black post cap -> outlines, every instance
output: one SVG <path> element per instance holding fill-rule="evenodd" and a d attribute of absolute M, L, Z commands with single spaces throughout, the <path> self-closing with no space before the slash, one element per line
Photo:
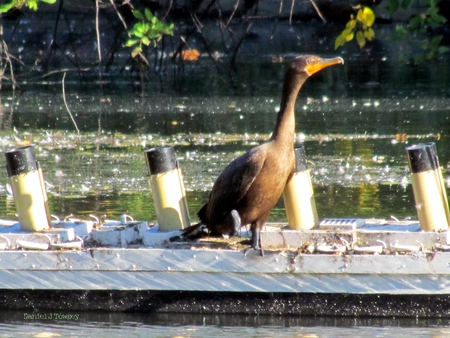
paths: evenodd
<path fill-rule="evenodd" d="M 295 167 L 294 171 L 297 172 L 301 172 L 307 170 L 308 167 L 307 166 L 306 154 L 304 146 L 300 146 L 300 147 L 294 149 L 295 155 Z"/>
<path fill-rule="evenodd" d="M 150 175 L 153 175 L 167 172 L 173 170 L 177 168 L 177 166 L 174 149 L 173 147 L 165 146 L 161 146 L 163 147 L 153 148 L 145 151 L 146 159 Z"/>
<path fill-rule="evenodd" d="M 439 166 L 439 162 L 435 142 L 428 142 L 430 143 L 414 145 L 406 148 L 407 153 L 410 167 L 412 173 L 419 173 L 432 170 L 436 170 Z"/>
<path fill-rule="evenodd" d="M 38 169 L 38 165 L 37 163 L 33 146 L 23 147 L 14 149 L 10 151 L 5 152 L 7 173 L 9 177 L 30 172 Z"/>

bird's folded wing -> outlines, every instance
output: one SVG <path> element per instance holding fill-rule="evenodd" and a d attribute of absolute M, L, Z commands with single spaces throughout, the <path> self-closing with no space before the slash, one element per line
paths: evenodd
<path fill-rule="evenodd" d="M 225 214 L 235 208 L 234 207 L 245 195 L 258 175 L 264 165 L 266 156 L 265 148 L 261 147 L 258 147 L 253 149 L 249 152 L 239 157 L 229 164 L 220 175 L 216 181 L 210 195 L 209 203 L 209 210 L 213 210 L 216 215 L 221 214 Z"/>

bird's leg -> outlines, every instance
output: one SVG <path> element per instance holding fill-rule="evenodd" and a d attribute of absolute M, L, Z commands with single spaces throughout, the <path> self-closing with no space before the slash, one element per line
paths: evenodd
<path fill-rule="evenodd" d="M 256 223 L 252 223 L 250 228 L 252 233 L 251 242 L 251 247 L 256 250 L 256 249 L 260 249 L 260 234 L 258 228 L 257 230 L 257 225 Z"/>
<path fill-rule="evenodd" d="M 260 231 L 257 222 L 253 222 L 250 227 L 252 234 L 251 243 L 251 247 L 245 250 L 244 252 L 245 256 L 250 250 L 259 251 L 261 256 L 264 256 L 264 251 L 261 247 L 260 243 Z"/>

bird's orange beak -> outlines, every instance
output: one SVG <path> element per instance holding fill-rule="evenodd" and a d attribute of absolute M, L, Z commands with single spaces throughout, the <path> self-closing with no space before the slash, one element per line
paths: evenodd
<path fill-rule="evenodd" d="M 327 67 L 339 64 L 344 64 L 344 60 L 340 57 L 337 57 L 333 58 L 318 58 L 314 60 L 315 62 L 310 63 L 305 67 L 305 71 L 310 75 L 311 75 Z"/>

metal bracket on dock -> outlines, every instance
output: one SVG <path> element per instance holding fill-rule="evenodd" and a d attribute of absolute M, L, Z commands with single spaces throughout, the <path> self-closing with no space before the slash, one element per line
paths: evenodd
<path fill-rule="evenodd" d="M 348 251 L 359 254 L 402 253 L 417 251 L 432 251 L 450 245 L 449 231 L 436 232 L 432 231 L 421 231 L 418 221 L 396 221 L 353 219 L 326 219 L 321 221 L 318 229 L 308 230 L 291 230 L 271 228 L 267 230 L 261 231 L 261 245 L 263 249 L 282 250 L 303 250 L 307 253 L 321 252 L 326 253 L 342 254 Z"/>
<path fill-rule="evenodd" d="M 97 229 L 93 230 L 91 234 L 92 240 L 100 245 L 105 246 L 114 246 L 125 247 L 129 245 L 134 243 L 141 242 L 145 232 L 148 228 L 148 223 L 144 221 L 140 221 L 126 222 L 125 225 L 122 221 L 120 222 L 105 222 L 102 226 Z"/>

